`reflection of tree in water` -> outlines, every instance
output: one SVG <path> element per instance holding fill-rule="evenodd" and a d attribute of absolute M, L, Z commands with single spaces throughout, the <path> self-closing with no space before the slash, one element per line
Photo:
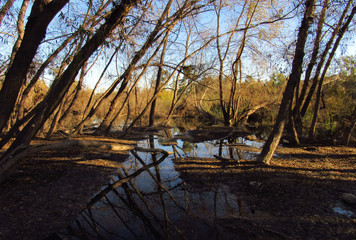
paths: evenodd
<path fill-rule="evenodd" d="M 61 235 L 75 239 L 207 239 L 216 238 L 222 234 L 232 237 L 234 235 L 226 230 L 222 230 L 221 226 L 216 225 L 215 220 L 222 217 L 239 214 L 239 200 L 219 190 L 204 192 L 190 187 L 179 179 L 175 181 L 161 175 L 160 165 L 169 154 L 163 150 L 154 148 L 154 142 L 150 141 L 150 149 L 137 148 L 131 152 L 140 163 L 140 167 L 133 171 L 124 167 L 117 174 L 117 178 L 108 186 L 96 195 L 88 205 L 89 207 L 81 214 L 80 218 L 67 229 Z M 153 186 L 149 190 L 141 187 L 134 178 L 145 176 L 144 181 L 148 182 Z M 139 152 L 150 152 L 150 162 L 145 162 Z"/>
<path fill-rule="evenodd" d="M 183 144 L 182 149 L 184 152 L 188 152 L 189 153 L 193 151 L 194 150 L 194 146 L 193 143 L 187 142 L 189 141 L 184 141 Z"/>

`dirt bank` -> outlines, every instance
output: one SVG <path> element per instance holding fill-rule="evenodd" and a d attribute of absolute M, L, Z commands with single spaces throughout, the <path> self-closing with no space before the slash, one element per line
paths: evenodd
<path fill-rule="evenodd" d="M 343 202 L 341 198 L 343 193 L 356 193 L 356 149 L 342 146 L 321 146 L 317 147 L 279 148 L 270 166 L 256 165 L 252 160 L 242 160 L 237 165 L 236 161 L 223 160 L 212 157 L 207 159 L 195 158 L 179 158 L 175 160 L 175 167 L 187 184 L 202 189 L 208 189 L 222 184 L 227 185 L 230 191 L 239 196 L 243 204 L 240 215 L 219 219 L 217 223 L 236 232 L 236 237 L 247 239 L 353 239 L 356 234 L 355 215 L 350 216 L 336 212 L 356 213 L 356 207 Z M 43 239 L 48 235 L 65 227 L 77 217 L 92 197 L 117 169 L 120 163 L 126 159 L 128 152 L 113 152 L 87 148 L 73 148 L 60 151 L 50 151 L 30 156 L 16 173 L 6 182 L 0 186 L 0 239 Z M 80 137 L 81 140 L 91 140 L 119 144 L 130 144 L 134 142 L 100 137 Z M 260 149 L 238 146 L 241 153 L 248 152 L 258 153 Z M 38 139 L 34 144 L 44 143 Z"/>

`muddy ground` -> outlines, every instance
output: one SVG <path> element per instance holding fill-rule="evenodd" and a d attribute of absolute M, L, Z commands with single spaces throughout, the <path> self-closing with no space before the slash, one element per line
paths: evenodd
<path fill-rule="evenodd" d="M 217 223 L 236 231 L 236 239 L 356 239 L 356 215 L 348 216 L 337 213 L 334 208 L 356 213 L 356 206 L 345 203 L 342 199 L 343 193 L 356 193 L 356 149 L 337 146 L 323 146 L 310 148 L 279 148 L 271 166 L 257 165 L 248 160 L 240 162 L 238 167 L 234 161 L 223 161 L 212 158 L 206 159 L 189 158 L 176 160 L 176 169 L 182 173 L 180 177 L 187 183 L 195 187 L 210 188 L 215 187 L 221 184 L 228 185 L 230 191 L 237 195 L 245 205 L 239 216 L 221 219 Z"/>
<path fill-rule="evenodd" d="M 239 162 L 214 158 L 203 159 L 195 158 L 182 158 L 175 161 L 176 169 L 187 184 L 203 189 L 217 186 L 223 183 L 245 203 L 239 216 L 231 216 L 227 218 L 219 219 L 217 223 L 236 232 L 236 239 L 356 239 L 356 215 L 356 207 L 343 201 L 341 197 L 343 193 L 356 193 L 356 149 L 351 147 L 335 146 L 302 146 L 297 148 L 279 147 L 273 160 L 271 166 L 260 165 L 251 160 L 243 160 Z M 6 182 L 0 185 L 0 240 L 25 239 L 43 239 L 65 227 L 77 217 L 92 197 L 110 178 L 117 170 L 119 163 L 127 158 L 127 152 L 123 151 L 110 152 L 87 148 L 75 148 L 52 152 L 50 151 L 30 156 L 13 176 Z M 106 137 L 82 137 L 77 138 L 132 146 L 135 142 Z M 257 153 L 261 150 L 239 145 L 239 150 Z M 335 212 L 335 209 L 341 209 L 350 215 Z M 33 144 L 44 143 L 44 140 L 36 140 Z"/>

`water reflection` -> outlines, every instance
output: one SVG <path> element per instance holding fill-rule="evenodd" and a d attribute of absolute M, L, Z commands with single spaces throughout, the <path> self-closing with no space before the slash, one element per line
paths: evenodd
<path fill-rule="evenodd" d="M 179 178 L 179 173 L 175 170 L 173 160 L 176 156 L 194 156 L 201 153 L 201 148 L 209 155 L 224 145 L 214 142 L 206 144 L 196 144 L 188 145 L 178 141 L 177 145 L 169 146 L 163 146 L 159 145 L 160 149 L 155 148 L 158 144 L 158 140 L 151 136 L 150 139 L 139 143 L 140 148 L 131 151 L 133 157 L 122 165 L 122 169 L 116 175 L 108 186 L 103 187 L 102 191 L 97 194 L 88 205 L 88 207 L 75 222 L 59 234 L 62 238 L 69 239 L 219 239 L 233 239 L 234 233 L 217 224 L 215 220 L 223 218 L 242 215 L 242 202 L 238 197 L 230 193 L 227 188 L 219 187 L 207 190 L 197 189 L 192 187 Z M 221 156 L 228 154 L 221 150 Z"/>
<path fill-rule="evenodd" d="M 238 138 L 236 139 L 230 139 L 214 140 L 199 142 L 184 141 L 179 139 L 174 139 L 175 143 L 171 145 L 164 145 L 159 147 L 169 151 L 173 151 L 175 157 L 190 157 L 209 158 L 215 155 L 226 158 L 237 159 L 255 159 L 263 145 L 264 144 L 256 141 L 250 141 L 243 138 Z M 161 138 L 156 141 L 161 144 Z M 242 146 L 244 149 L 240 149 Z M 172 140 L 169 141 L 172 142 Z"/>
<path fill-rule="evenodd" d="M 254 159 L 258 152 L 240 150 L 241 146 L 258 148 L 262 147 L 260 143 L 236 136 L 232 141 L 222 136 L 218 139 L 203 142 L 187 141 L 173 135 L 179 133 L 173 129 L 159 132 L 145 140 L 139 141 L 136 149 L 131 151 L 132 157 L 122 164 L 122 168 L 112 178 L 111 182 L 106 186 L 88 203 L 88 207 L 75 222 L 58 234 L 63 238 L 68 239 L 230 239 L 234 239 L 236 235 L 231 228 L 225 228 L 217 223 L 222 219 L 245 215 L 251 212 L 239 197 L 232 194 L 226 186 L 220 184 L 206 188 L 191 185 L 185 182 L 180 176 L 179 169 L 180 165 L 179 160 L 194 158 L 201 158 L 203 162 L 213 158 L 229 163 L 229 167 L 239 164 L 240 159 Z"/>
<path fill-rule="evenodd" d="M 355 218 L 356 216 L 356 215 L 352 210 L 348 209 L 348 206 L 344 206 L 346 205 L 341 202 L 339 202 L 333 207 L 333 211 L 336 213 L 346 216 L 350 218 Z"/>
<path fill-rule="evenodd" d="M 259 142 L 237 137 L 231 139 L 223 137 L 202 142 L 186 141 L 173 135 L 171 131 L 162 131 L 145 140 L 139 141 L 136 149 L 131 151 L 132 157 L 122 164 L 122 168 L 112 179 L 109 185 L 103 187 L 101 191 L 88 203 L 88 207 L 75 222 L 57 234 L 64 239 L 292 239 L 285 235 L 285 231 L 277 228 L 270 229 L 268 225 L 270 220 L 276 220 L 270 212 L 262 212 L 261 208 L 265 205 L 257 206 L 255 192 L 265 191 L 261 182 L 249 178 L 248 173 L 244 175 L 246 179 L 237 186 L 233 187 L 232 174 L 237 169 L 255 168 L 254 162 L 262 146 Z M 337 205 L 333 210 L 338 213 L 351 217 L 355 216 L 347 208 Z M 230 192 L 230 188 L 234 189 L 234 193 Z"/>

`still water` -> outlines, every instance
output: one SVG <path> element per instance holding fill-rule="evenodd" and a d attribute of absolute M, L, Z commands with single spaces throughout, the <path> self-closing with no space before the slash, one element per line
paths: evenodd
<path fill-rule="evenodd" d="M 87 209 L 83 211 L 79 218 L 68 227 L 57 234 L 63 239 L 234 239 L 234 231 L 219 224 L 219 220 L 248 213 L 245 203 L 236 195 L 229 191 L 228 187 L 221 184 L 208 189 L 194 187 L 180 178 L 181 173 L 175 169 L 174 161 L 180 158 L 198 157 L 203 158 L 212 158 L 214 154 L 226 158 L 254 158 L 258 153 L 237 151 L 233 152 L 226 142 L 222 140 L 215 140 L 198 143 L 194 143 L 175 139 L 171 145 L 163 144 L 166 140 L 160 135 L 155 135 L 146 140 L 138 141 L 138 147 L 143 148 L 131 152 L 131 157 L 122 164 L 122 168 L 112 179 L 109 185 L 103 186 L 102 191 L 95 196 Z M 237 142 L 259 148 L 263 146 L 260 143 L 239 138 Z M 146 149 L 158 149 L 148 153 Z"/>

